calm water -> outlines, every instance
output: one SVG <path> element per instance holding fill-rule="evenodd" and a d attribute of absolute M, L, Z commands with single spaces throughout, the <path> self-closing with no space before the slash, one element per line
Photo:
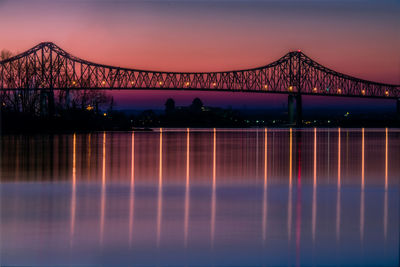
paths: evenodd
<path fill-rule="evenodd" d="M 0 265 L 25 265 L 56 266 L 79 265 L 200 266 L 341 265 L 359 265 L 396 266 L 399 261 L 399 187 L 400 165 L 400 130 L 391 129 L 361 130 L 334 129 L 286 130 L 261 129 L 257 130 L 173 130 L 157 130 L 153 132 L 101 133 L 61 135 L 1 136 L 1 234 Z"/>

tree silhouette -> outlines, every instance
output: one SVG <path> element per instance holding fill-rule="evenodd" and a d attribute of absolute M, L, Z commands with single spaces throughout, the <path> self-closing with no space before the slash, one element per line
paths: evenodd
<path fill-rule="evenodd" d="M 201 102 L 200 98 L 196 97 L 192 102 L 191 106 L 190 107 L 191 111 L 195 113 L 200 113 L 202 109 L 203 105 L 202 100 Z"/>
<path fill-rule="evenodd" d="M 175 102 L 172 98 L 168 98 L 165 104 L 165 111 L 166 115 L 168 115 L 172 114 L 175 110 Z"/>

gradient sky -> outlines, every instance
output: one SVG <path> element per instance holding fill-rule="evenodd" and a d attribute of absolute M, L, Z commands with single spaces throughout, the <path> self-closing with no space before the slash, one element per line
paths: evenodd
<path fill-rule="evenodd" d="M 96 62 L 125 67 L 172 71 L 210 71 L 240 69 L 264 65 L 282 56 L 289 51 L 300 49 L 309 56 L 324 65 L 340 72 L 375 81 L 400 84 L 400 2 L 393 0 L 305 0 L 257 0 L 216 0 L 212 1 L 184 0 L 177 1 L 161 0 L 29 0 L 0 0 L 0 50 L 6 49 L 15 53 L 24 51 L 43 41 L 51 41 L 76 56 Z M 143 105 L 143 99 L 152 108 L 163 104 L 167 96 L 178 97 L 178 104 L 185 104 L 200 93 L 179 93 L 171 91 L 165 93 L 149 92 L 132 92 L 127 99 L 125 93 L 114 93 L 120 107 Z M 214 105 L 222 104 L 243 105 L 244 96 L 249 102 L 244 105 L 262 105 L 266 103 L 285 103 L 284 96 L 238 94 L 212 95 L 214 93 L 201 93 L 204 103 Z"/>

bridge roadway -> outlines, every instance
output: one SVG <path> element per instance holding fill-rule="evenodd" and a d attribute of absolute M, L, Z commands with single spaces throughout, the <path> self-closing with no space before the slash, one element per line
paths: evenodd
<path fill-rule="evenodd" d="M 65 91 L 65 103 L 69 106 L 69 91 L 74 90 L 166 90 L 219 91 L 265 93 L 279 93 L 288 95 L 288 107 L 289 121 L 293 124 L 295 116 L 297 126 L 301 126 L 302 118 L 302 95 L 307 95 L 393 99 L 397 101 L 397 110 L 400 118 L 400 85 L 388 84 L 365 80 L 340 73 L 325 67 L 310 58 L 300 51 L 290 52 L 272 63 L 256 68 L 240 70 L 217 72 L 199 72 L 195 73 L 183 72 L 165 72 L 130 69 L 94 63 L 71 55 L 53 43 L 49 42 L 44 42 L 16 56 L 0 61 L 0 89 L 3 94 L 8 94 L 14 91 L 40 91 L 42 110 L 50 110 L 49 106 L 54 102 L 54 91 Z"/>

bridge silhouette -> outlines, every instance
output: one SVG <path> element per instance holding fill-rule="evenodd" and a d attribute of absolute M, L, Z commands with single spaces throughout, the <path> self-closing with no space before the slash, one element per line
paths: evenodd
<path fill-rule="evenodd" d="M 54 101 L 54 91 L 61 90 L 65 91 L 66 102 L 68 103 L 70 90 L 141 90 L 145 89 L 154 90 L 228 91 L 233 92 L 276 93 L 288 94 L 288 108 L 289 120 L 292 124 L 296 116 L 296 123 L 299 127 L 302 122 L 302 95 L 330 96 L 395 99 L 397 103 L 397 111 L 400 115 L 400 85 L 388 84 L 365 80 L 340 73 L 325 67 L 310 58 L 300 51 L 290 52 L 277 60 L 267 65 L 250 69 L 215 72 L 175 72 L 153 71 L 125 68 L 94 63 L 74 56 L 70 54 L 51 42 L 43 42 L 25 52 L 10 58 L 0 61 L 0 88 L 3 93 L 22 90 L 39 90 L 41 101 L 43 107 Z"/>

